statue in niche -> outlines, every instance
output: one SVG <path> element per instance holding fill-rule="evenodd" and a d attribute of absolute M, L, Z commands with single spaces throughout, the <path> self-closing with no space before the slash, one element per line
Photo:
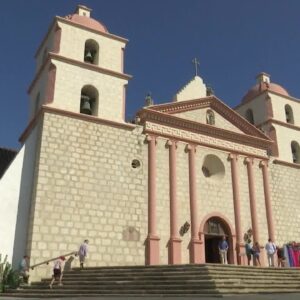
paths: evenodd
<path fill-rule="evenodd" d="M 123 240 L 126 241 L 139 241 L 140 239 L 140 233 L 136 228 L 132 226 L 127 226 L 123 231 Z"/>
<path fill-rule="evenodd" d="M 206 114 L 206 123 L 210 125 L 215 125 L 215 119 L 214 112 L 210 110 L 208 110 Z"/>

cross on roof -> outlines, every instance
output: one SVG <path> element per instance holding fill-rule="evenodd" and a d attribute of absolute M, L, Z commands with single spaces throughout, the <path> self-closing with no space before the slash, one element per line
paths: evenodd
<path fill-rule="evenodd" d="M 200 63 L 198 59 L 196 58 L 195 57 L 192 61 L 192 62 L 195 66 L 195 76 L 199 75 L 198 74 L 198 66 L 200 66 Z"/>

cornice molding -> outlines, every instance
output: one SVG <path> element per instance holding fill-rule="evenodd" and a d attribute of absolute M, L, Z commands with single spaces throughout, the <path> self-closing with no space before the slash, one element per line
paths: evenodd
<path fill-rule="evenodd" d="M 291 167 L 296 169 L 300 169 L 300 164 L 293 163 L 280 160 L 276 159 L 272 161 L 274 162 L 272 163 L 284 166 Z"/>
<path fill-rule="evenodd" d="M 53 59 L 71 64 L 77 66 L 87 69 L 104 74 L 114 76 L 119 78 L 128 80 L 132 78 L 132 76 L 127 74 L 103 68 L 93 64 L 87 63 L 73 59 L 54 53 L 50 52 L 49 55 L 50 59 Z"/>
<path fill-rule="evenodd" d="M 56 20 L 69 25 L 83 29 L 84 29 L 91 32 L 107 37 L 121 42 L 128 43 L 129 40 L 125 38 L 109 33 L 106 33 L 102 31 L 96 30 L 74 22 L 65 18 L 58 16 L 56 16 L 55 19 Z"/>
<path fill-rule="evenodd" d="M 233 108 L 235 110 L 243 106 L 248 104 L 254 100 L 258 97 L 265 93 L 268 94 L 273 94 L 281 97 L 292 101 L 295 102 L 300 103 L 300 99 L 290 96 L 283 95 L 279 93 L 269 90 L 263 90 L 258 94 L 256 95 L 252 98 L 247 101 L 248 102 L 238 104 L 238 105 Z M 272 98 L 271 99 L 272 101 Z"/>
<path fill-rule="evenodd" d="M 39 119 L 45 115 L 45 113 L 50 113 L 54 114 L 68 117 L 95 123 L 104 125 L 112 127 L 121 128 L 127 130 L 132 130 L 136 128 L 137 126 L 132 124 L 126 123 L 122 123 L 114 121 L 103 119 L 93 116 L 77 113 L 64 110 L 47 106 L 42 106 L 41 108 L 36 115 L 30 122 L 24 131 L 21 135 L 19 139 L 20 142 L 23 143 L 29 135 L 32 130 L 35 126 Z"/>
<path fill-rule="evenodd" d="M 152 106 L 148 109 L 161 112 L 170 115 L 187 111 L 189 111 L 201 108 L 208 108 L 208 107 L 213 109 L 223 117 L 237 127 L 242 131 L 247 134 L 261 138 L 268 139 L 268 137 L 261 132 L 254 126 L 248 122 L 239 114 L 221 101 L 221 100 L 214 96 L 209 96 L 204 98 L 196 99 L 165 104 Z"/>
<path fill-rule="evenodd" d="M 83 68 L 104 74 L 117 77 L 123 79 L 127 80 L 132 79 L 132 76 L 124 73 L 120 73 L 115 71 L 102 68 L 96 65 L 91 64 L 79 61 L 69 58 L 60 55 L 52 52 L 49 52 L 47 58 L 41 66 L 39 70 L 37 72 L 32 82 L 29 87 L 27 92 L 30 94 L 30 93 L 39 79 L 42 74 L 46 66 L 49 62 L 54 63 L 50 60 L 55 60 L 67 63 Z"/>
<path fill-rule="evenodd" d="M 288 123 L 271 118 L 255 126 L 260 127 L 267 124 L 270 125 L 275 124 L 280 125 L 284 127 L 299 131 L 300 131 L 300 127 L 290 123 Z"/>
<path fill-rule="evenodd" d="M 175 116 L 164 113 L 150 109 L 142 109 L 138 114 L 141 120 L 141 124 L 145 124 L 147 120 L 148 121 L 159 124 L 180 129 L 190 131 L 194 133 L 203 134 L 208 136 L 241 144 L 243 144 L 262 149 L 266 150 L 274 143 L 269 138 L 265 138 L 255 137 L 250 135 L 233 132 L 228 130 L 205 124 L 195 122 L 195 121 L 188 120 Z"/>

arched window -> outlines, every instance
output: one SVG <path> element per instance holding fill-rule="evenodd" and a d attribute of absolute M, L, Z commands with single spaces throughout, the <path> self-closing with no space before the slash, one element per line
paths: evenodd
<path fill-rule="evenodd" d="M 291 147 L 292 157 L 294 163 L 300 163 L 300 149 L 299 145 L 296 141 L 292 141 L 291 143 Z"/>
<path fill-rule="evenodd" d="M 292 124 L 294 124 L 294 120 L 293 113 L 291 106 L 287 104 L 286 106 L 285 104 L 285 110 L 286 122 Z"/>
<path fill-rule="evenodd" d="M 254 124 L 254 118 L 252 109 L 248 109 L 245 114 L 245 118 L 247 119 L 249 123 Z"/>
<path fill-rule="evenodd" d="M 92 64 L 98 65 L 99 53 L 99 46 L 97 42 L 91 39 L 90 39 L 85 42 L 84 57 L 84 62 Z"/>
<path fill-rule="evenodd" d="M 90 85 L 89 85 L 82 87 L 81 94 L 80 109 L 80 113 L 84 114 L 97 116 L 98 114 L 98 93 L 97 89 Z"/>
<path fill-rule="evenodd" d="M 213 111 L 211 110 L 207 110 L 206 115 L 206 123 L 210 125 L 215 125 L 215 116 Z"/>

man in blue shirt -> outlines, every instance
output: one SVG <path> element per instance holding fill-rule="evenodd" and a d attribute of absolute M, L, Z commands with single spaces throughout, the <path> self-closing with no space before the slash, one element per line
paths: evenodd
<path fill-rule="evenodd" d="M 227 260 L 228 242 L 227 244 L 226 238 L 227 237 L 223 236 L 221 241 L 220 241 L 218 246 L 220 255 L 221 261 L 222 264 L 226 264 L 228 263 Z"/>

